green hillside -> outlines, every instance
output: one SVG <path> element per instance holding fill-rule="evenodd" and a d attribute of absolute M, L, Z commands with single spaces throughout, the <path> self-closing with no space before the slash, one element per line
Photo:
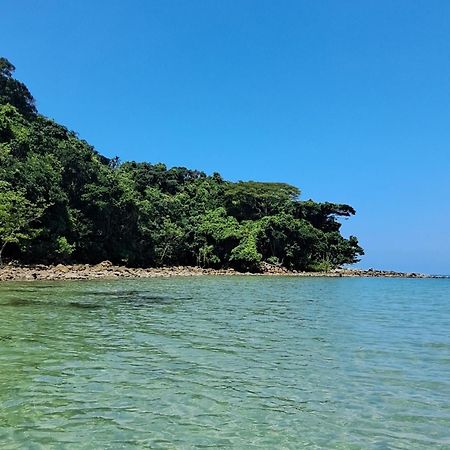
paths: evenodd
<path fill-rule="evenodd" d="M 14 66 L 4 58 L 0 58 L 0 255 L 4 261 L 14 260 L 23 263 L 57 263 L 61 262 L 96 263 L 103 260 L 131 266 L 194 265 L 205 267 L 230 267 L 244 271 L 259 271 L 263 261 L 298 270 L 326 270 L 343 264 L 354 263 L 363 252 L 355 237 L 343 238 L 337 218 L 351 216 L 356 212 L 348 205 L 299 200 L 300 192 L 296 187 L 282 183 L 242 182 L 234 183 L 226 181 L 217 172 L 210 176 L 202 172 L 181 167 L 168 168 L 163 164 L 124 162 L 106 158 L 73 132 L 38 113 L 32 96 L 25 85 L 13 78 Z"/>

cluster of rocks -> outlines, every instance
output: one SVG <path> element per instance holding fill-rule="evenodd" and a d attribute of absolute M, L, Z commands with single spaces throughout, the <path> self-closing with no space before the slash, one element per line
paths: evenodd
<path fill-rule="evenodd" d="M 434 276 L 425 274 L 417 273 L 413 272 L 409 273 L 394 271 L 390 271 L 370 269 L 366 270 L 362 269 L 335 269 L 328 272 L 328 276 L 335 276 L 358 277 L 377 277 L 400 278 L 435 278 Z"/>
<path fill-rule="evenodd" d="M 378 277 L 401 278 L 435 278 L 435 276 L 417 273 L 407 273 L 403 272 L 368 269 L 339 268 L 324 272 L 314 272 L 292 271 L 280 266 L 271 265 L 265 262 L 263 268 L 263 273 L 269 275 L 294 275 L 308 277 L 313 277 L 317 276 L 324 277 Z"/>
<path fill-rule="evenodd" d="M 133 278 L 142 278 L 183 276 L 218 275 L 229 275 L 238 273 L 232 269 L 222 270 L 208 269 L 204 269 L 196 267 L 173 267 L 151 268 L 132 268 L 124 266 L 117 266 L 108 261 L 104 261 L 95 265 L 83 264 L 65 265 L 61 264 L 55 265 L 35 265 L 31 266 L 15 265 L 9 265 L 0 267 L 0 281 L 15 280 L 67 280 Z"/>
<path fill-rule="evenodd" d="M 0 267 L 0 281 L 15 280 L 72 280 L 134 278 L 143 278 L 185 276 L 220 275 L 282 275 L 312 277 L 388 277 L 429 278 L 429 275 L 388 271 L 352 269 L 335 269 L 328 272 L 306 272 L 290 271 L 283 267 L 267 264 L 263 265 L 261 273 L 243 273 L 230 269 L 214 269 L 195 267 L 186 267 L 182 266 L 176 267 L 148 268 L 131 268 L 123 266 L 116 266 L 107 260 L 96 265 L 81 264 L 69 265 L 36 265 L 32 266 L 8 265 Z"/>

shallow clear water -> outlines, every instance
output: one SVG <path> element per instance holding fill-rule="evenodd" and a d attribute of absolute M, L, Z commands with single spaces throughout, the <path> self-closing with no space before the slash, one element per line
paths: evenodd
<path fill-rule="evenodd" d="M 450 448 L 450 280 L 247 277 L 202 277 L 100 282 L 0 283 L 0 440 L 2 448 L 93 448 L 234 448 L 238 449 L 265 448 L 417 449 Z"/>

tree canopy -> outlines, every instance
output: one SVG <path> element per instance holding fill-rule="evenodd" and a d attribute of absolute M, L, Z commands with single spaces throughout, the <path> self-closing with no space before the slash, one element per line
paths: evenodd
<path fill-rule="evenodd" d="M 0 58 L 0 242 L 1 256 L 27 263 L 52 263 L 65 262 L 96 263 L 106 259 L 115 263 L 133 266 L 196 265 L 204 267 L 232 267 L 238 270 L 258 271 L 264 262 L 299 270 L 321 270 L 356 262 L 363 251 L 354 235 L 346 239 L 341 235 L 339 218 L 356 214 L 350 205 L 300 200 L 300 189 L 284 183 L 268 183 L 252 181 L 228 182 L 217 173 L 210 176 L 202 172 L 181 167 L 168 168 L 162 163 L 119 162 L 118 158 L 107 159 L 73 132 L 38 113 L 32 96 L 24 84 L 13 77 L 14 66 L 4 58 Z"/>

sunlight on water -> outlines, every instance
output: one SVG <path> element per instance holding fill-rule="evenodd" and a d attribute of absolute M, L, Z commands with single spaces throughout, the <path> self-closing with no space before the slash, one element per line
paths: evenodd
<path fill-rule="evenodd" d="M 239 277 L 202 277 L 142 280 L 51 283 L 4 283 L 0 285 L 0 440 L 2 448 L 215 448 L 273 448 L 402 449 L 450 448 L 450 280 L 277 278 Z"/>

